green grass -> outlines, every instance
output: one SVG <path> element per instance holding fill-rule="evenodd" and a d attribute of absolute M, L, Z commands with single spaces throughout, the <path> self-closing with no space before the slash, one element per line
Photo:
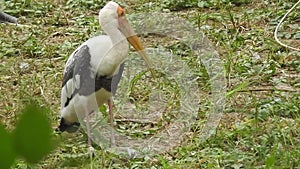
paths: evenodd
<path fill-rule="evenodd" d="M 198 121 L 181 144 L 169 151 L 150 158 L 126 159 L 104 151 L 100 147 L 96 147 L 96 157 L 91 160 L 87 153 L 87 136 L 79 132 L 73 135 L 62 134 L 60 146 L 39 163 L 33 166 L 27 164 L 22 160 L 16 161 L 13 168 L 151 168 L 290 168 L 300 168 L 300 53 L 288 50 L 278 45 L 273 38 L 273 33 L 276 25 L 284 14 L 296 1 L 282 0 L 260 0 L 248 1 L 244 0 L 176 1 L 170 0 L 154 1 L 142 0 L 144 1 L 128 0 L 126 6 L 128 13 L 137 13 L 143 11 L 168 11 L 175 15 L 180 16 L 190 21 L 195 27 L 200 29 L 212 41 L 224 64 L 228 89 L 225 111 L 215 135 L 203 142 L 199 137 L 209 102 L 201 99 Z M 59 117 L 60 95 L 60 88 L 65 61 L 75 48 L 90 37 L 98 34 L 101 29 L 98 24 L 97 15 L 99 9 L 106 3 L 96 0 L 82 2 L 78 0 L 69 1 L 23 0 L 25 1 L 9 0 L 4 2 L 4 11 L 19 18 L 19 23 L 29 26 L 0 25 L 0 100 L 0 120 L 7 130 L 14 130 L 21 109 L 33 99 L 42 106 L 50 109 L 49 115 L 53 128 L 57 126 Z M 191 69 L 196 70 L 196 74 L 199 78 L 199 86 L 203 93 L 209 93 L 206 82 L 207 78 L 206 72 L 184 45 L 174 42 L 166 37 L 143 37 L 143 41 L 147 47 L 153 47 L 162 46 L 172 51 L 186 61 Z M 286 42 L 299 48 L 299 21 L 298 16 L 299 6 L 290 14 L 279 34 Z M 143 86 L 137 86 L 133 94 L 135 98 L 142 98 Z M 130 127 L 135 124 L 124 124 L 129 131 L 123 131 L 131 134 Z M 167 112 L 165 120 L 169 121 L 171 116 Z M 169 89 L 170 94 L 177 90 Z M 167 89 L 170 84 L 164 83 Z M 133 130 L 141 131 L 134 126 Z M 167 104 L 172 105 L 172 101 Z"/>

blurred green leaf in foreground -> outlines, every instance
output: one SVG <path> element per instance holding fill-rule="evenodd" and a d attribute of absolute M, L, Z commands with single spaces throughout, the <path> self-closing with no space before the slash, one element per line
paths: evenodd
<path fill-rule="evenodd" d="M 1 124 L 0 127 L 0 169 L 7 169 L 11 167 L 15 160 L 16 156 L 24 158 L 27 162 L 31 164 L 36 163 L 42 160 L 54 147 L 52 135 L 51 125 L 46 115 L 47 109 L 42 108 L 33 103 L 26 106 L 23 110 L 18 122 L 17 122 L 15 130 L 11 133 L 5 130 L 5 129 Z"/>

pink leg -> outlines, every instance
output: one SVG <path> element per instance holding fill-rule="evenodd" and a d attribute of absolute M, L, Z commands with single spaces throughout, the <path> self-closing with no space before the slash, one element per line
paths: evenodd
<path fill-rule="evenodd" d="M 113 103 L 111 99 L 109 101 L 108 99 L 108 104 L 110 119 L 111 130 L 110 145 L 111 147 L 115 146 L 115 142 L 114 131 L 114 126 L 113 122 L 114 124 L 113 109 Z"/>
<path fill-rule="evenodd" d="M 88 144 L 90 153 L 93 154 L 94 152 L 94 148 L 92 147 L 91 138 L 90 139 L 91 135 L 91 131 L 90 122 L 90 117 L 89 115 L 90 113 L 87 107 L 88 106 L 85 106 L 85 110 L 86 122 L 87 131 L 88 139 Z"/>

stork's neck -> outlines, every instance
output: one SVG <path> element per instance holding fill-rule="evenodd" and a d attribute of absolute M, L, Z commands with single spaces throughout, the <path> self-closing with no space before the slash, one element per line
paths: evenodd
<path fill-rule="evenodd" d="M 119 30 L 117 25 L 118 25 L 117 21 L 112 21 L 111 23 L 107 24 L 102 27 L 105 33 L 109 36 L 111 40 L 113 45 L 117 45 L 119 43 L 123 43 L 121 42 L 127 41 L 125 36 L 122 34 L 120 30 Z"/>
<path fill-rule="evenodd" d="M 108 24 L 110 25 L 105 25 L 103 28 L 105 32 L 109 37 L 110 38 L 112 43 L 112 47 L 109 51 L 104 57 L 102 61 L 103 65 L 106 65 L 102 68 L 106 69 L 101 71 L 104 72 L 105 72 L 106 75 L 113 75 L 118 69 L 121 63 L 124 61 L 128 54 L 129 50 L 129 46 L 128 42 L 126 38 L 120 31 L 117 27 L 116 24 Z"/>

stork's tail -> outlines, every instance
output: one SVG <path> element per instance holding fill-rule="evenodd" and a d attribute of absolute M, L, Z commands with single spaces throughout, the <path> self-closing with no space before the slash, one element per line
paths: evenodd
<path fill-rule="evenodd" d="M 74 123 L 69 124 L 65 122 L 64 118 L 61 118 L 60 123 L 61 124 L 57 127 L 56 131 L 59 132 L 63 132 L 65 131 L 69 133 L 73 133 L 77 131 L 79 129 L 80 125 L 80 123 L 76 122 L 72 122 Z"/>

